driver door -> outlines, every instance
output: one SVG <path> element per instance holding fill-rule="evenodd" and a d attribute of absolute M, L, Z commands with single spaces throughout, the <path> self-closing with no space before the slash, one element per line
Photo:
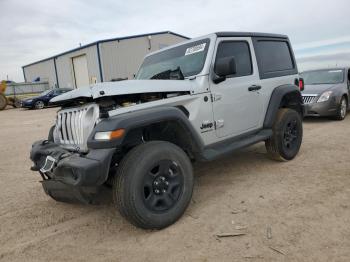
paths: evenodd
<path fill-rule="evenodd" d="M 259 91 L 261 87 L 259 84 L 260 80 L 257 68 L 253 46 L 250 38 L 219 38 L 217 42 L 215 62 L 221 58 L 230 57 L 234 57 L 236 66 L 236 73 L 232 75 L 226 76 L 226 80 L 218 83 L 211 82 L 211 90 L 213 97 L 213 112 L 216 125 L 216 133 L 218 137 L 235 136 L 251 131 L 258 128 L 262 111 L 262 104 Z M 215 68 L 213 73 L 215 74 Z"/>

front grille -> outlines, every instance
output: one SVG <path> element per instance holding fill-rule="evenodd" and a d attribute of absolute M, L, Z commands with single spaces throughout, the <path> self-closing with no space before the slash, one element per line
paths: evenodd
<path fill-rule="evenodd" d="M 316 102 L 317 96 L 318 95 L 303 95 L 302 98 L 303 96 L 303 100 L 304 104 L 308 104 Z"/>
<path fill-rule="evenodd" d="M 97 104 L 89 104 L 79 107 L 60 110 L 57 115 L 56 127 L 54 133 L 54 139 L 55 143 L 61 144 L 65 148 L 82 152 L 87 152 L 87 141 L 88 137 L 93 129 L 99 116 L 99 108 Z"/>

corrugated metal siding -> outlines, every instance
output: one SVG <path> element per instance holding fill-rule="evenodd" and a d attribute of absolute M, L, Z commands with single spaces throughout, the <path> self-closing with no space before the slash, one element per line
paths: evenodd
<path fill-rule="evenodd" d="M 57 71 L 59 82 L 60 88 L 75 88 L 75 84 L 74 75 L 73 69 L 72 58 L 82 55 L 86 55 L 87 59 L 89 78 L 91 84 L 92 78 L 96 78 L 98 83 L 100 81 L 100 77 L 98 60 L 97 55 L 97 49 L 96 45 L 94 45 L 80 50 L 65 54 L 61 56 L 57 57 L 56 62 Z"/>
<path fill-rule="evenodd" d="M 149 41 L 148 36 L 138 36 L 116 40 L 103 40 L 56 56 L 56 58 L 49 58 L 23 67 L 24 73 L 28 82 L 32 81 L 38 77 L 45 81 L 49 82 L 50 88 L 57 86 L 63 88 L 67 87 L 71 88 L 75 88 L 75 83 L 72 58 L 81 55 L 86 55 L 87 60 L 90 83 L 92 83 L 94 78 L 101 83 L 101 78 L 98 57 L 98 53 L 97 46 L 99 45 L 103 81 L 110 81 L 111 79 L 128 77 L 130 80 L 134 76 L 143 60 L 144 56 L 149 53 L 157 50 L 163 47 L 184 41 L 185 38 L 175 34 L 167 32 L 161 33 L 151 34 L 151 47 L 149 50 Z M 56 77 L 54 59 L 55 59 L 58 79 Z"/>
<path fill-rule="evenodd" d="M 54 65 L 54 60 L 52 59 L 40 63 L 31 65 L 24 68 L 25 75 L 28 82 L 32 82 L 34 80 L 39 77 L 41 81 L 46 81 L 50 84 L 49 85 L 50 88 L 54 88 L 57 84 Z"/>
<path fill-rule="evenodd" d="M 160 48 L 181 42 L 185 40 L 184 38 L 170 34 L 151 35 L 151 49 L 149 49 L 149 41 L 148 37 L 142 37 L 117 41 L 105 42 L 100 44 L 100 52 L 103 76 L 104 81 L 110 81 L 111 79 L 128 77 L 128 79 L 133 79 L 134 74 L 136 74 L 142 62 L 145 55 L 149 53 L 160 49 Z"/>

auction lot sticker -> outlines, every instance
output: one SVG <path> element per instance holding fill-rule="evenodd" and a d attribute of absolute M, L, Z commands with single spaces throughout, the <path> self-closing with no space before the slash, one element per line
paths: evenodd
<path fill-rule="evenodd" d="M 202 43 L 204 44 L 195 45 L 197 46 L 190 47 L 186 49 L 185 56 L 204 51 L 206 44 L 207 43 Z"/>

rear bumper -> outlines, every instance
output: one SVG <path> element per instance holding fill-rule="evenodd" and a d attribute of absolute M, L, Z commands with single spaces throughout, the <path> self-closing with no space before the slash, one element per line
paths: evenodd
<path fill-rule="evenodd" d="M 113 154 L 114 154 L 115 149 L 99 149 L 91 150 L 87 155 L 82 155 L 75 153 L 69 151 L 52 142 L 46 141 L 36 141 L 33 145 L 31 150 L 30 157 L 34 164 L 32 170 L 41 172 L 41 174 L 48 178 L 51 181 L 57 181 L 68 186 L 80 186 L 89 187 L 102 185 L 107 180 Z M 55 159 L 55 163 L 52 169 L 43 174 L 40 170 L 44 165 L 48 155 Z"/>
<path fill-rule="evenodd" d="M 332 98 L 328 100 L 328 101 L 316 103 L 306 104 L 304 105 L 305 111 L 305 115 L 303 116 L 332 116 L 336 114 L 337 110 L 337 103 L 335 99 Z"/>

